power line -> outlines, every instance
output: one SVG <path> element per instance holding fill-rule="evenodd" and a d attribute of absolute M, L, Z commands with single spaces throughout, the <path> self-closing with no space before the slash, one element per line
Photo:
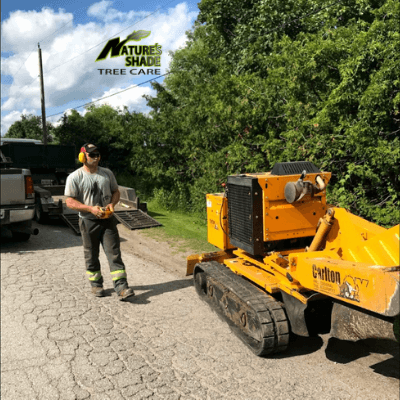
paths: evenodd
<path fill-rule="evenodd" d="M 170 74 L 172 72 L 168 72 L 164 74 L 152 79 L 146 81 L 135 85 L 131 87 L 127 88 L 113 94 L 95 100 L 76 107 L 70 109 L 76 110 L 76 109 L 89 105 L 108 98 L 137 87 L 149 82 L 156 80 L 162 77 Z M 57 113 L 51 115 L 46 118 L 48 118 L 61 114 L 65 114 L 65 110 L 61 112 Z"/>
<path fill-rule="evenodd" d="M 55 35 L 53 34 L 57 32 L 60 30 L 71 22 L 73 21 L 73 17 L 72 19 L 67 22 L 67 23 L 63 25 L 59 28 L 39 41 L 40 42 L 42 42 L 50 36 Z M 32 54 L 36 49 L 35 47 L 26 59 L 21 65 L 17 72 L 14 74 L 14 78 L 17 75 L 23 66 Z M 31 83 L 33 83 L 32 81 Z M 36 78 L 35 79 L 36 81 Z"/>
<path fill-rule="evenodd" d="M 55 33 L 57 32 L 67 25 L 71 22 L 73 21 L 73 17 L 72 19 L 58 29 L 44 38 L 39 42 L 41 42 L 46 41 L 44 40 L 51 36 Z M 74 12 L 79 10 L 80 9 L 74 11 Z"/>

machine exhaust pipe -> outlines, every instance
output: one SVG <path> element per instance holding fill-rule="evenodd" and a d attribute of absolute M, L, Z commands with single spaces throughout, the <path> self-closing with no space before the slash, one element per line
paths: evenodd
<path fill-rule="evenodd" d="M 22 228 L 13 229 L 13 232 L 19 233 L 23 233 L 33 235 L 38 235 L 39 233 L 39 229 L 35 228 L 24 228 L 20 227 Z"/>

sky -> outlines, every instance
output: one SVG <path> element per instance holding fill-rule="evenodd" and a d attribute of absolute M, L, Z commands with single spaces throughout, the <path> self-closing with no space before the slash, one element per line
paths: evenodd
<path fill-rule="evenodd" d="M 97 58 L 109 40 L 120 37 L 121 42 L 134 31 L 143 30 L 151 32 L 149 36 L 139 41 L 128 41 L 126 45 L 146 46 L 161 45 L 160 75 L 167 73 L 171 59 L 168 53 L 184 47 L 186 42 L 186 31 L 191 29 L 198 14 L 197 0 L 180 1 L 176 0 L 147 0 L 143 1 L 111 0 L 92 1 L 80 0 L 52 0 L 45 2 L 41 0 L 2 0 L 1 5 L 1 136 L 5 135 L 10 126 L 24 114 L 41 115 L 41 101 L 38 56 L 38 42 L 42 53 L 46 116 L 46 120 L 56 125 L 64 113 L 74 108 L 83 115 L 86 111 L 81 105 L 113 94 L 125 89 L 130 89 L 94 104 L 106 103 L 116 108 L 127 106 L 130 112 L 149 112 L 144 95 L 156 95 L 149 82 L 135 88 L 135 85 L 157 77 L 153 68 L 153 75 L 149 72 L 151 68 L 125 67 L 125 56 L 108 58 L 95 62 Z M 118 70 L 119 74 L 105 74 L 107 69 Z M 125 69 L 126 75 L 121 75 L 120 69 Z M 134 75 L 139 73 L 142 68 L 146 74 Z M 156 80 L 162 82 L 163 76 Z"/>

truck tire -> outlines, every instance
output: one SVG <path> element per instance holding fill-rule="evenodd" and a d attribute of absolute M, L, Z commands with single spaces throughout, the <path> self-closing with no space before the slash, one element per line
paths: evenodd
<path fill-rule="evenodd" d="M 12 234 L 12 238 L 16 241 L 28 241 L 31 235 L 32 234 L 20 232 L 14 232 L 13 230 Z"/>
<path fill-rule="evenodd" d="M 47 216 L 43 211 L 43 209 L 41 205 L 40 198 L 36 200 L 35 207 L 35 219 L 38 223 L 42 224 L 46 222 Z"/>

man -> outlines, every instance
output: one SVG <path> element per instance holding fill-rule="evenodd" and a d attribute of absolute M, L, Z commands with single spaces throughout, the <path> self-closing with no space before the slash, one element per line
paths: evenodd
<path fill-rule="evenodd" d="M 121 257 L 120 244 L 116 218 L 112 215 L 115 205 L 119 202 L 120 195 L 117 182 L 113 173 L 108 169 L 99 166 L 100 156 L 98 148 L 93 144 L 86 144 L 81 148 L 79 159 L 84 165 L 72 173 L 67 178 L 65 191 L 67 207 L 79 211 L 79 225 L 83 241 L 86 270 L 91 286 L 92 293 L 97 297 L 104 297 L 103 282 L 99 259 L 99 248 L 101 243 L 108 260 L 115 290 L 120 300 L 124 300 L 134 295 L 134 291 L 128 287 L 126 271 Z M 106 215 L 106 209 L 112 216 L 103 220 Z"/>

